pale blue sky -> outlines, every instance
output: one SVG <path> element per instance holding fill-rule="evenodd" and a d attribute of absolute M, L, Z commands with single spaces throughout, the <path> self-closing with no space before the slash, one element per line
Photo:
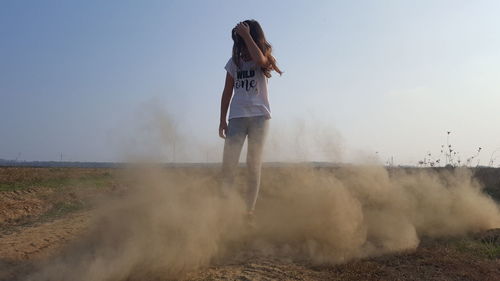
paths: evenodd
<path fill-rule="evenodd" d="M 466 159 L 481 145 L 481 162 L 486 165 L 492 152 L 500 146 L 500 35 L 500 1 L 432 1 L 0 1 L 0 158 L 13 159 L 21 153 L 22 160 L 58 160 L 63 152 L 63 159 L 77 161 L 120 161 L 133 150 L 147 151 L 166 161 L 172 160 L 170 135 L 162 137 L 167 143 L 159 144 L 154 125 L 148 123 L 154 112 L 168 115 L 176 124 L 178 135 L 176 161 L 220 161 L 222 142 L 217 135 L 220 101 L 225 74 L 223 67 L 229 58 L 232 45 L 229 32 L 237 22 L 249 18 L 257 19 L 262 25 L 284 75 L 275 75 L 268 82 L 273 115 L 267 160 L 328 160 L 348 162 L 378 154 L 383 162 L 392 155 L 396 163 L 414 164 L 428 152 L 439 155 L 440 145 L 446 142 L 446 130 L 452 131 L 450 141 Z M 344 152 L 325 159 L 323 152 L 302 151 L 296 155 L 289 155 L 324 142 L 324 138 Z"/>

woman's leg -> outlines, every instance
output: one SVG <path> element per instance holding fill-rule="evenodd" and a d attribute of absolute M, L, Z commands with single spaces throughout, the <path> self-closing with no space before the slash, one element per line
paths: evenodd
<path fill-rule="evenodd" d="M 269 126 L 269 120 L 264 116 L 259 116 L 249 118 L 248 137 L 247 166 L 248 172 L 248 182 L 247 197 L 246 196 L 248 212 L 253 212 L 258 195 L 260 183 L 263 149 Z"/>
<path fill-rule="evenodd" d="M 240 156 L 241 151 L 247 134 L 247 125 L 244 118 L 234 118 L 229 120 L 227 133 L 224 145 L 223 158 L 222 171 L 223 175 L 222 190 L 223 194 L 226 194 L 232 190 L 234 190 L 234 182 L 235 174 L 238 163 Z"/>

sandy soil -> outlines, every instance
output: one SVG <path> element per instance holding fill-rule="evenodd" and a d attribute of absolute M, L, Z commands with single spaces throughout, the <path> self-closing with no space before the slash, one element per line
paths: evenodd
<path fill-rule="evenodd" d="M 327 265 L 319 266 L 306 261 L 289 260 L 285 257 L 270 255 L 243 249 L 237 254 L 215 262 L 211 266 L 193 271 L 187 273 L 181 280 L 500 280 L 500 260 L 492 260 L 482 259 L 441 246 L 436 241 L 423 242 L 416 251 L 389 255 L 351 262 L 339 265 Z M 0 236 L 0 280 L 21 280 L 24 275 L 32 270 L 34 265 L 46 259 L 57 255 L 66 245 L 80 236 L 88 228 L 93 213 L 87 211 L 72 214 L 57 220 L 35 225 L 22 227 L 14 232 Z M 168 280 L 155 278 L 151 280 Z M 498 231 L 495 237 L 499 237 Z"/>
<path fill-rule="evenodd" d="M 178 280 L 494 280 L 500 280 L 500 259 L 481 258 L 471 253 L 461 251 L 449 246 L 446 242 L 435 240 L 423 240 L 415 251 L 391 254 L 359 260 L 337 265 L 317 265 L 308 260 L 289 259 L 289 257 L 255 251 L 253 247 L 242 246 L 240 250 L 216 261 L 212 262 L 210 266 L 190 271 L 182 275 Z M 0 192 L 0 280 L 10 281 L 21 280 L 40 264 L 47 260 L 58 256 L 71 243 L 78 240 L 92 224 L 94 213 L 90 208 L 47 219 L 40 219 L 41 215 L 54 205 L 52 201 L 42 199 L 51 197 L 52 190 L 41 187 L 16 191 Z M 493 243 L 500 243 L 500 228 L 477 235 L 471 239 L 486 239 Z M 171 280 L 166 278 L 144 276 L 141 280 Z M 75 195 L 70 192 L 64 198 L 74 199 Z M 109 190 L 102 190 L 98 193 L 106 192 Z M 248 244 L 253 243 L 250 237 Z M 125 279 L 131 281 L 137 279 Z"/>
<path fill-rule="evenodd" d="M 5 231 L 0 236 L 0 280 L 15 280 L 28 272 L 32 265 L 45 259 L 55 255 L 69 243 L 78 237 L 88 226 L 91 217 L 90 212 L 81 212 L 68 215 L 64 218 L 44 223 L 22 226 L 14 230 Z"/>

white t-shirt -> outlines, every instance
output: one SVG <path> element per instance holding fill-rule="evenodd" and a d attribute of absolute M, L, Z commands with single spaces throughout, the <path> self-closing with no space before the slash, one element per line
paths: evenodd
<path fill-rule="evenodd" d="M 228 119 L 241 117 L 264 116 L 271 119 L 271 112 L 268 97 L 267 85 L 268 79 L 264 74 L 259 66 L 254 62 L 241 60 L 240 68 L 238 68 L 231 58 L 230 58 L 225 67 L 227 71 L 234 79 L 234 92 L 230 106 L 230 111 Z"/>

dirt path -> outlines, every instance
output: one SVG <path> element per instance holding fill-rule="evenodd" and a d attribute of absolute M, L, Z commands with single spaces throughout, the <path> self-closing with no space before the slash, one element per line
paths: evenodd
<path fill-rule="evenodd" d="M 287 261 L 280 258 L 269 256 L 260 256 L 256 255 L 252 256 L 251 253 L 246 253 L 246 258 L 238 260 L 230 261 L 209 267 L 188 273 L 182 280 L 189 280 L 193 281 L 198 280 L 325 280 L 328 274 L 320 271 L 314 270 L 311 266 L 306 263 Z"/>
<path fill-rule="evenodd" d="M 35 224 L 31 226 L 24 226 L 17 229 L 9 234 L 0 235 L 0 280 L 15 280 L 25 271 L 34 263 L 57 254 L 59 250 L 82 234 L 87 228 L 89 224 L 91 216 L 91 212 L 79 212 L 70 214 L 63 218 L 44 223 Z"/>
<path fill-rule="evenodd" d="M 88 225 L 90 214 L 89 212 L 82 212 L 72 214 L 65 218 L 46 223 L 23 228 L 20 232 L 16 232 L 6 235 L 0 236 L 0 257 L 5 260 L 18 261 L 35 259 L 48 256 L 54 251 L 58 249 L 77 237 L 82 233 Z"/>
<path fill-rule="evenodd" d="M 322 266 L 314 265 L 307 261 L 297 261 L 289 260 L 285 257 L 279 257 L 246 250 L 242 251 L 215 263 L 207 268 L 189 272 L 181 279 L 194 281 L 203 280 L 494 280 L 500 280 L 500 260 L 492 260 L 480 259 L 440 246 L 436 243 L 423 244 L 415 251 L 407 253 L 395 254 L 355 261 L 340 265 L 326 265 Z M 92 215 L 89 211 L 73 213 L 60 219 L 40 224 L 24 227 L 13 233 L 0 236 L 0 280 L 22 280 L 23 274 L 30 271 L 33 263 L 56 255 L 64 246 L 78 238 L 88 228 Z M 168 280 L 155 278 L 154 280 Z"/>
<path fill-rule="evenodd" d="M 424 240 L 416 251 L 389 254 L 382 256 L 353 261 L 338 265 L 317 265 L 306 259 L 300 260 L 267 252 L 258 251 L 250 246 L 233 251 L 229 255 L 212 262 L 209 266 L 187 272 L 176 280 L 190 281 L 211 280 L 437 280 L 454 281 L 463 280 L 482 280 L 500 281 L 500 260 L 497 253 L 492 253 L 496 258 L 480 256 L 469 248 L 452 244 L 445 240 L 441 241 L 436 240 L 428 241 Z M 77 184 L 60 187 L 32 187 L 0 193 L 0 281 L 23 281 L 23 277 L 35 271 L 36 266 L 47 260 L 64 257 L 65 248 L 74 242 L 85 240 L 85 232 L 91 229 L 96 212 L 93 205 L 85 204 L 100 196 L 120 196 L 125 188 L 107 183 L 97 186 L 100 182 L 93 180 L 91 186 L 81 186 Z M 500 240 L 500 230 L 487 233 L 491 251 L 498 251 Z M 162 281 L 173 280 L 164 277 L 126 277 L 123 281 Z M 136 220 L 142 219 L 135 208 L 130 207 L 129 214 L 117 218 L 126 219 L 128 215 L 134 215 Z M 479 244 L 478 238 L 469 238 L 467 241 Z M 72 171 L 76 177 L 80 177 L 80 171 Z M 20 179 L 13 177 L 12 183 Z M 69 267 L 70 275 L 74 269 Z M 99 203 L 110 203 L 104 200 Z M 141 272 L 134 269 L 135 274 Z M 250 241 L 257 241 L 252 237 Z M 141 259 L 144 253 L 140 252 Z"/>
<path fill-rule="evenodd" d="M 261 257 L 255 256 L 249 259 L 214 266 L 188 274 L 184 280 L 196 281 L 201 280 L 354 280 L 447 280 L 451 281 L 466 280 L 489 280 L 493 281 L 500 280 L 500 261 L 481 261 L 467 255 L 463 255 L 443 248 L 431 248 L 421 247 L 414 252 L 391 255 L 355 261 L 340 265 L 330 265 L 316 266 L 306 261 L 301 262 L 285 261 L 271 257 Z"/>

